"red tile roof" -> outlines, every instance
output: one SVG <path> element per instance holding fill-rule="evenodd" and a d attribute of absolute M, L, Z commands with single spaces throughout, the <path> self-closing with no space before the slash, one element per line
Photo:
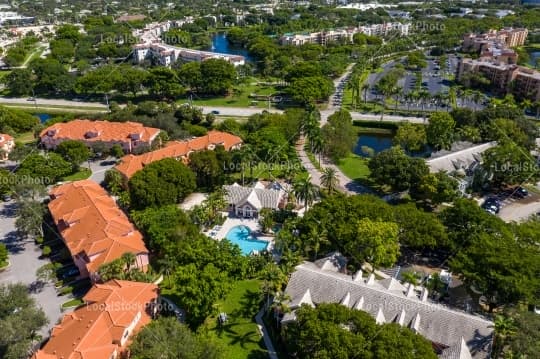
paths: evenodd
<path fill-rule="evenodd" d="M 47 136 L 59 140 L 79 140 L 84 141 L 123 142 L 130 141 L 132 135 L 139 135 L 138 140 L 149 142 L 161 131 L 156 128 L 147 127 L 138 122 L 120 122 L 98 121 L 86 120 L 82 119 L 78 119 L 64 123 L 56 123 L 41 131 L 40 138 Z"/>
<path fill-rule="evenodd" d="M 149 253 L 143 242 L 142 236 L 115 202 L 102 187 L 89 179 L 65 184 L 54 188 L 49 192 L 52 199 L 48 206 L 55 222 L 72 256 L 83 254 L 89 257 L 97 256 L 86 264 L 89 273 L 97 272 L 99 266 L 119 258 L 126 252 L 130 252 L 136 255 L 142 253 Z"/>
<path fill-rule="evenodd" d="M 52 329 L 49 341 L 31 359 L 104 359 L 109 358 L 115 353 L 119 354 L 125 347 L 130 336 L 151 321 L 148 304 L 156 301 L 158 294 L 158 287 L 154 284 L 115 280 L 112 280 L 104 284 L 95 284 L 83 299 L 85 304 L 62 318 L 61 322 Z M 128 337 L 124 338 L 125 330 L 129 330 Z"/>
<path fill-rule="evenodd" d="M 195 138 L 185 141 L 171 141 L 163 148 L 140 155 L 127 155 L 122 158 L 120 163 L 115 168 L 128 179 L 148 164 L 166 158 L 175 158 L 187 161 L 187 157 L 191 152 L 209 149 L 211 145 L 222 145 L 228 151 L 235 146 L 242 144 L 241 138 L 232 134 L 213 130 L 208 132 L 207 135 Z"/>

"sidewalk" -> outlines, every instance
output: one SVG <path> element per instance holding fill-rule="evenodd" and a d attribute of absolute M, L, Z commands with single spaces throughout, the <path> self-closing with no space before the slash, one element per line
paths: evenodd
<path fill-rule="evenodd" d="M 257 314 L 255 318 L 256 322 L 258 326 L 264 341 L 265 345 L 267 349 L 268 355 L 270 359 L 278 359 L 278 357 L 271 340 L 267 330 L 262 319 L 262 318 L 264 314 L 264 309 L 261 309 Z"/>

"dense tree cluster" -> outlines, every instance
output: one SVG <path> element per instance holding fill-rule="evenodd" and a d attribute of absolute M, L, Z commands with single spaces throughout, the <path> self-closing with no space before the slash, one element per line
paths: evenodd
<path fill-rule="evenodd" d="M 132 213 L 132 217 L 138 227 L 143 233 L 149 247 L 156 256 L 156 265 L 166 276 L 165 284 L 173 293 L 175 303 L 186 310 L 188 323 L 194 328 L 201 324 L 207 316 L 214 313 L 215 309 L 214 305 L 216 301 L 227 293 L 232 282 L 243 278 L 247 275 L 249 259 L 241 254 L 240 249 L 226 240 L 216 241 L 200 233 L 199 227 L 191 221 L 190 216 L 173 205 L 156 208 L 150 208 Z"/>
<path fill-rule="evenodd" d="M 129 191 L 131 199 L 130 203 L 135 208 L 143 208 L 178 203 L 195 190 L 196 186 L 194 173 L 186 166 L 181 162 L 171 158 L 167 158 L 162 160 L 151 163 L 135 174 L 129 181 Z"/>
<path fill-rule="evenodd" d="M 195 334 L 189 328 L 184 325 L 179 323 L 175 317 L 161 317 L 143 328 L 135 337 L 129 348 L 131 357 L 135 359 L 151 358 L 174 359 L 178 358 L 191 359 L 218 359 L 225 358 L 224 348 L 210 339 L 204 337 L 203 334 Z"/>
<path fill-rule="evenodd" d="M 48 321 L 43 310 L 38 307 L 34 299 L 28 294 L 28 290 L 26 286 L 22 284 L 2 284 L 0 287 L 0 328 L 2 328 L 2 335 L 0 338 L 0 357 L 8 359 L 18 359 L 27 357 L 31 348 L 35 343 L 38 338 L 38 332 Z"/>
<path fill-rule="evenodd" d="M 285 340 L 287 349 L 290 354 L 302 359 L 315 358 L 354 358 L 361 357 L 377 359 L 393 358 L 416 359 L 436 359 L 437 357 L 430 342 L 421 336 L 394 323 L 390 324 L 377 325 L 372 317 L 368 313 L 348 308 L 339 304 L 321 304 L 314 308 L 307 306 L 302 306 L 296 313 L 297 320 L 287 325 L 285 329 Z"/>

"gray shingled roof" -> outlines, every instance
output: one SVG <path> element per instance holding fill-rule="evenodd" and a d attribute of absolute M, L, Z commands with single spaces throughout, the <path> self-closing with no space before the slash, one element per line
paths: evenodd
<path fill-rule="evenodd" d="M 345 304 L 349 307 L 366 311 L 379 321 L 399 323 L 414 330 L 432 342 L 453 348 L 461 343 L 463 337 L 474 358 L 487 358 L 493 331 L 491 327 L 493 323 L 483 318 L 465 313 L 430 301 L 427 297 L 427 290 L 420 287 L 416 288 L 410 287 L 403 291 L 404 287 L 390 279 L 380 281 L 374 280 L 374 276 L 370 276 L 369 281 L 364 277 L 347 275 L 331 270 L 326 270 L 322 267 L 310 262 L 297 266 L 288 284 L 285 293 L 291 298 L 290 303 L 291 309 L 297 309 L 298 303 L 311 301 L 315 304 L 322 303 L 340 303 Z M 282 321 L 294 320 L 295 316 L 291 314 Z M 453 359 L 461 357 L 449 356 Z"/>
<path fill-rule="evenodd" d="M 247 203 L 259 210 L 262 208 L 266 208 L 277 209 L 284 192 L 280 190 L 251 187 L 244 187 L 237 184 L 223 186 L 226 192 L 225 198 L 227 202 L 237 206 L 241 206 Z"/>
<path fill-rule="evenodd" d="M 489 142 L 458 151 L 449 153 L 440 157 L 427 159 L 426 163 L 432 172 L 436 172 L 443 171 L 452 172 L 461 168 L 467 168 L 472 164 L 476 162 L 481 162 L 482 155 L 481 154 L 488 149 L 496 146 L 497 142 Z"/>

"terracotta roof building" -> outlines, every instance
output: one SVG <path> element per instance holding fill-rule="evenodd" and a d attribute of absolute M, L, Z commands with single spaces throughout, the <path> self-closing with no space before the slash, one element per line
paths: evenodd
<path fill-rule="evenodd" d="M 208 132 L 205 136 L 198 137 L 184 141 L 171 141 L 163 148 L 140 155 L 127 155 L 122 158 L 120 163 L 114 168 L 118 171 L 127 179 L 131 178 L 134 174 L 150 163 L 166 158 L 174 158 L 187 163 L 192 152 L 206 150 L 213 150 L 218 146 L 222 146 L 228 151 L 240 148 L 242 144 L 241 138 L 232 134 L 213 130 Z"/>
<path fill-rule="evenodd" d="M 8 156 L 11 151 L 14 147 L 14 141 L 13 137 L 7 134 L 0 134 L 0 160 L 4 161 L 8 159 Z"/>
<path fill-rule="evenodd" d="M 154 284 L 115 280 L 112 280 L 104 284 L 95 284 L 83 299 L 85 304 L 63 317 L 59 324 L 52 329 L 50 338 L 44 346 L 33 355 L 32 359 L 106 359 L 119 357 L 126 347 L 133 334 L 151 321 L 158 295 L 158 287 Z"/>
<path fill-rule="evenodd" d="M 149 263 L 148 251 L 144 244 L 142 236 L 115 202 L 102 187 L 90 180 L 83 180 L 65 184 L 52 189 L 50 193 L 51 200 L 48 205 L 50 211 L 57 228 L 73 258 L 75 265 L 79 268 L 81 278 L 90 276 L 91 280 L 96 280 L 99 267 L 121 257 L 125 252 L 133 253 L 136 257 L 134 265 L 144 271 Z"/>
<path fill-rule="evenodd" d="M 159 134 L 160 130 L 156 128 L 146 127 L 139 123 L 133 122 L 121 122 L 95 121 L 78 119 L 64 123 L 57 123 L 43 130 L 40 134 L 41 143 L 48 149 L 53 149 L 65 140 L 78 140 L 83 142 L 89 146 L 96 143 L 101 143 L 109 147 L 111 147 L 116 144 L 120 145 L 127 154 L 139 148 L 146 148 L 150 146 Z"/>

